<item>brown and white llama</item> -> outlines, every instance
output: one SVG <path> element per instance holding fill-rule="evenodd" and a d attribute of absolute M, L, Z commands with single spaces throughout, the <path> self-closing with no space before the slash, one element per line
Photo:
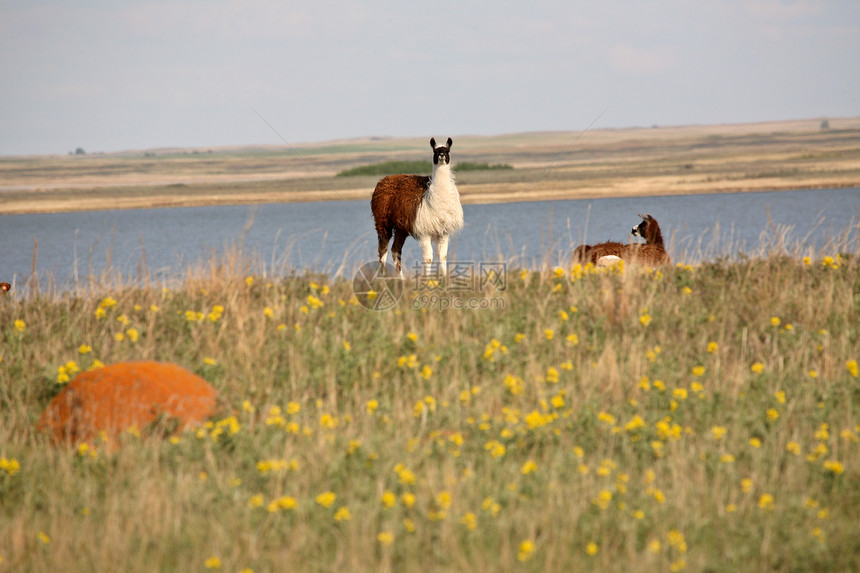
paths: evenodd
<path fill-rule="evenodd" d="M 395 268 L 402 277 L 401 253 L 403 244 L 409 235 L 417 239 L 421 248 L 425 274 L 429 273 L 433 258 L 433 247 L 431 242 L 435 242 L 439 260 L 440 270 L 443 275 L 447 274 L 447 252 L 450 235 L 464 227 L 463 212 L 450 164 L 450 151 L 453 141 L 449 136 L 445 146 L 436 146 L 435 138 L 430 138 L 430 145 L 433 150 L 433 171 L 431 176 L 411 175 L 396 175 L 386 176 L 377 183 L 371 199 L 371 207 L 378 236 L 378 256 L 381 267 L 386 263 L 389 240 L 394 239 L 390 249 Z"/>
<path fill-rule="evenodd" d="M 585 263 L 590 262 L 598 266 L 608 266 L 620 259 L 626 262 L 632 262 L 650 266 L 671 265 L 671 259 L 665 249 L 662 234 L 656 219 L 647 214 L 639 215 L 643 220 L 640 224 L 631 229 L 631 235 L 645 238 L 646 244 L 627 244 L 616 242 L 606 242 L 593 245 L 580 245 L 574 250 L 572 258 L 573 262 Z"/>
<path fill-rule="evenodd" d="M 3 293 L 7 292 L 11 290 L 11 284 L 3 282 L 1 283 L 0 284 L 0 292 L 4 292 Z"/>

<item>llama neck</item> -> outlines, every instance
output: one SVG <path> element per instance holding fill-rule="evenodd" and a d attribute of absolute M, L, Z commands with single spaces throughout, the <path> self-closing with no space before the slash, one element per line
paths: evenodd
<path fill-rule="evenodd" d="M 659 226 L 655 224 L 649 226 L 649 236 L 646 240 L 646 243 L 651 244 L 663 245 L 663 238 Z"/>
<path fill-rule="evenodd" d="M 434 165 L 429 191 L 433 194 L 441 194 L 446 195 L 457 194 L 457 190 L 452 172 L 449 164 Z"/>
<path fill-rule="evenodd" d="M 412 231 L 413 236 L 445 237 L 463 227 L 463 212 L 458 191 L 450 167 L 446 165 L 439 165 L 434 167 L 430 183 L 426 190 L 424 195 L 417 208 Z"/>

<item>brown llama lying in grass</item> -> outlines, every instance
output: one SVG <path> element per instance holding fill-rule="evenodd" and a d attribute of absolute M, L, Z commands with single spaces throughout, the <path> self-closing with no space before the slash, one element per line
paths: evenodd
<path fill-rule="evenodd" d="M 572 263 L 586 263 L 590 262 L 598 266 L 606 266 L 615 262 L 619 259 L 629 262 L 637 263 L 649 266 L 671 265 L 672 261 L 665 249 L 661 232 L 656 219 L 646 213 L 640 216 L 643 220 L 640 224 L 632 228 L 631 235 L 646 238 L 646 244 L 626 244 L 618 242 L 605 242 L 594 245 L 579 245 L 573 252 Z"/>

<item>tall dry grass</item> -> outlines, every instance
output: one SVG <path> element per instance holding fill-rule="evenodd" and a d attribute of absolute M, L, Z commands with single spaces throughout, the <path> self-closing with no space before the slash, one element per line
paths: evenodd
<path fill-rule="evenodd" d="M 506 289 L 442 290 L 434 300 L 408 287 L 396 309 L 374 313 L 357 304 L 349 279 L 309 275 L 267 277 L 264 269 L 236 254 L 198 267 L 168 286 L 137 280 L 101 288 L 97 280 L 75 293 L 4 297 L 0 305 L 0 571 L 148 571 L 421 570 L 782 571 L 859 569 L 860 411 L 858 319 L 860 284 L 856 251 L 785 254 L 785 245 L 744 258 L 650 271 L 628 269 L 505 270 Z M 53 447 L 34 427 L 41 410 L 77 370 L 134 358 L 176 362 L 204 377 L 220 391 L 221 412 L 207 427 L 169 439 L 153 428 L 128 433 L 115 453 L 98 442 L 70 450 Z M 495 301 L 491 308 L 441 311 L 417 305 L 454 300 Z"/>

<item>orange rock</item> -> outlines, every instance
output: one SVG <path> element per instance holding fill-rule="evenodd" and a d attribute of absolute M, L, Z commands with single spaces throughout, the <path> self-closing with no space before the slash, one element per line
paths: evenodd
<path fill-rule="evenodd" d="M 39 430 L 51 432 L 57 441 L 73 444 L 92 440 L 103 432 L 111 438 L 135 426 L 139 431 L 163 415 L 177 419 L 181 430 L 199 423 L 214 414 L 217 392 L 203 379 L 175 364 L 146 361 L 123 362 L 81 373 L 53 399 L 39 419 Z"/>

